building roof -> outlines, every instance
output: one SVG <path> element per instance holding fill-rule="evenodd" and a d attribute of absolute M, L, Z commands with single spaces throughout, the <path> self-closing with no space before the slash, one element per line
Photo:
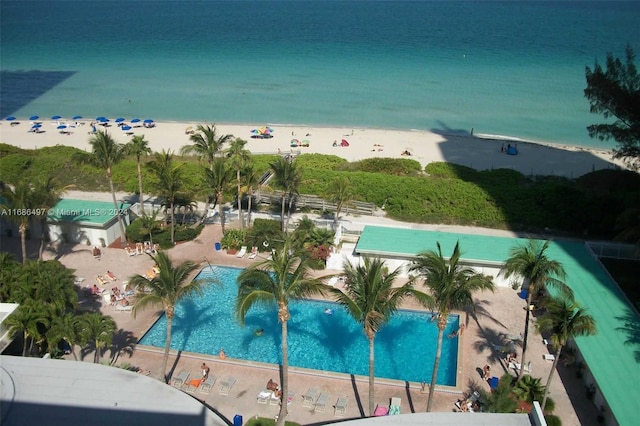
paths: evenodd
<path fill-rule="evenodd" d="M 5 356 L 0 356 L 0 401 L 2 426 L 29 425 L 69 426 L 90 424 L 94 426 L 134 425 L 227 426 L 224 421 L 194 398 L 158 380 L 137 373 L 114 367 L 77 361 Z"/>
<path fill-rule="evenodd" d="M 85 226 L 104 227 L 117 219 L 117 212 L 124 213 L 130 208 L 131 204 L 125 203 L 119 203 L 117 210 L 112 202 L 92 201 L 72 199 L 61 199 L 54 208 L 50 209 L 48 216 L 48 222 L 71 222 Z"/>
<path fill-rule="evenodd" d="M 575 298 L 595 319 L 598 333 L 594 336 L 576 338 L 576 344 L 612 412 L 619 424 L 634 424 L 637 419 L 636 407 L 628 402 L 629 395 L 637 394 L 637 385 L 640 381 L 639 355 L 640 350 L 636 332 L 640 326 L 640 317 L 618 286 L 583 242 L 554 240 L 549 247 L 547 256 L 562 263 L 567 275 L 566 282 L 574 292 Z M 455 243 L 459 241 L 463 260 L 490 265 L 502 264 L 509 256 L 509 250 L 515 246 L 525 244 L 527 239 L 517 238 L 449 233 L 433 231 L 366 226 L 354 250 L 359 254 L 412 258 L 422 251 L 436 249 L 436 242 L 440 242 L 445 257 L 452 253 Z"/>

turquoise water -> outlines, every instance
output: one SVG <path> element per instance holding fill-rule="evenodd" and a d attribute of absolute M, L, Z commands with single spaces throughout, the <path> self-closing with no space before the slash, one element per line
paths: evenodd
<path fill-rule="evenodd" d="M 215 355 L 222 349 L 232 358 L 276 364 L 281 364 L 281 329 L 275 307 L 255 307 L 248 314 L 243 328 L 235 318 L 234 310 L 237 293 L 236 281 L 241 269 L 216 267 L 202 269 L 198 277 L 204 279 L 215 275 L 223 285 L 206 285 L 204 297 L 182 301 L 177 307 L 172 329 L 172 349 Z M 291 366 L 368 376 L 368 342 L 359 325 L 338 305 L 330 302 L 298 301 L 290 305 L 291 319 L 288 323 L 289 362 Z M 403 380 L 415 382 L 430 381 L 435 355 L 437 328 L 429 313 L 402 310 L 398 312 L 375 337 L 375 377 Z M 444 385 L 456 385 L 458 339 L 444 337 L 437 383 Z M 166 340 L 166 319 L 163 315 L 138 343 L 163 348 Z M 445 331 L 446 336 L 458 328 L 459 317 L 452 315 Z M 265 334 L 256 337 L 255 331 L 263 329 Z M 329 308 L 333 312 L 330 316 L 323 312 Z"/>
<path fill-rule="evenodd" d="M 470 132 L 506 135 L 527 139 L 590 146 L 604 146 L 588 137 L 585 127 L 602 119 L 588 113 L 589 105 L 583 96 L 585 66 L 604 61 L 607 51 L 621 57 L 628 43 L 640 53 L 640 2 L 552 1 L 469 2 L 451 1 L 152 1 L 1 1 L 0 6 L 2 46 L 0 116 L 61 115 L 151 117 L 157 120 L 203 120 L 221 123 L 270 123 L 403 129 L 425 129 L 448 133 Z"/>

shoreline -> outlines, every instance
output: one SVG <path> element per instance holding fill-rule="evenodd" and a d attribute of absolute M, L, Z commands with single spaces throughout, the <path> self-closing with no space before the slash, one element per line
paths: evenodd
<path fill-rule="evenodd" d="M 593 149 L 566 144 L 554 144 L 486 134 L 443 134 L 425 130 L 414 129 L 406 130 L 353 127 L 291 125 L 271 123 L 241 124 L 215 123 L 216 129 L 219 135 L 229 134 L 247 141 L 246 148 L 254 154 L 267 154 L 290 153 L 297 154 L 314 153 L 338 156 L 351 162 L 369 158 L 405 158 L 418 161 L 423 168 L 431 162 L 447 162 L 469 167 L 479 170 L 512 169 L 527 175 L 550 175 L 574 178 L 596 170 L 605 169 L 625 168 L 621 161 L 611 159 L 611 151 Z M 89 151 L 90 119 L 79 120 L 80 127 L 68 127 L 69 134 L 62 134 L 57 128 L 58 122 L 73 125 L 71 120 L 40 119 L 42 133 L 29 132 L 31 125 L 28 120 L 16 120 L 21 124 L 13 125 L 4 119 L 0 126 L 0 142 L 26 149 L 36 149 L 45 146 L 65 145 Z M 158 121 L 153 128 L 133 127 L 130 132 L 134 135 L 144 135 L 153 151 L 170 150 L 178 152 L 181 147 L 190 143 L 186 129 L 201 124 L 215 124 L 193 121 Z M 118 143 L 127 143 L 132 137 L 126 134 L 112 121 L 106 129 Z M 264 126 L 272 127 L 273 132 L 270 138 L 252 138 L 251 129 L 258 129 Z M 509 143 L 518 146 L 518 155 L 508 155 L 503 151 Z M 291 147 L 292 138 L 309 147 Z M 339 146 L 344 139 L 350 146 Z M 402 155 L 407 150 L 411 155 Z"/>

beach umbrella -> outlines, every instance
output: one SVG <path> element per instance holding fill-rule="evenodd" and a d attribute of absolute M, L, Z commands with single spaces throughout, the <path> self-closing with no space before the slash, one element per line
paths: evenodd
<path fill-rule="evenodd" d="M 108 121 L 108 119 L 107 118 L 103 116 L 98 116 L 100 117 L 96 117 L 96 121 Z"/>
<path fill-rule="evenodd" d="M 58 126 L 57 127 L 58 130 L 63 130 L 67 128 L 67 125 L 60 125 Z"/>
<path fill-rule="evenodd" d="M 116 123 L 120 123 L 125 121 L 125 118 L 121 117 L 117 118 L 115 121 Z"/>
<path fill-rule="evenodd" d="M 131 123 L 139 123 L 141 120 L 139 118 L 135 118 L 131 120 Z"/>
<path fill-rule="evenodd" d="M 75 115 L 77 116 L 73 116 L 72 119 L 75 120 L 81 119 L 84 118 L 80 115 Z"/>
<path fill-rule="evenodd" d="M 144 123 L 152 123 L 155 121 L 151 119 L 146 119 L 145 118 Z"/>
<path fill-rule="evenodd" d="M 12 116 L 10 116 L 5 119 L 8 121 L 12 121 L 16 120 L 16 117 Z"/>
<path fill-rule="evenodd" d="M 31 121 L 39 119 L 39 116 L 38 115 L 34 115 L 30 117 L 29 120 L 31 120 Z"/>
<path fill-rule="evenodd" d="M 133 128 L 131 126 L 125 125 L 126 126 L 122 126 L 121 129 L 123 131 L 129 131 Z"/>
<path fill-rule="evenodd" d="M 38 128 L 42 127 L 42 124 L 40 123 L 36 123 L 32 125 L 32 128 Z"/>
<path fill-rule="evenodd" d="M 62 117 L 58 115 L 55 115 L 50 118 L 53 120 L 58 120 L 62 118 Z"/>

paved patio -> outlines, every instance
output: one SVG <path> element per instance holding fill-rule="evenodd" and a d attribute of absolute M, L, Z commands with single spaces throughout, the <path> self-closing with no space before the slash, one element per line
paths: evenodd
<path fill-rule="evenodd" d="M 434 411 L 456 411 L 454 404 L 464 393 L 477 388 L 488 389 L 488 385 L 480 377 L 480 372 L 485 363 L 491 366 L 492 375 L 499 376 L 507 370 L 504 361 L 492 346 L 504 342 L 504 335 L 521 333 L 524 327 L 524 301 L 519 298 L 515 290 L 500 288 L 494 293 L 476 294 L 477 312 L 475 316 L 463 312 L 461 318 L 468 325 L 460 340 L 459 382 L 455 389 L 438 390 L 435 395 Z M 216 357 L 182 352 L 170 354 L 169 366 L 172 372 L 184 369 L 198 375 L 200 365 L 204 360 L 211 368 L 211 373 L 220 381 L 230 374 L 238 379 L 228 396 L 220 395 L 218 383 L 210 394 L 193 393 L 193 397 L 203 400 L 231 420 L 235 414 L 241 414 L 245 419 L 256 415 L 269 417 L 278 413 L 278 406 L 257 404 L 256 397 L 270 378 L 280 382 L 278 366 L 231 359 L 220 360 Z M 368 415 L 367 404 L 368 386 L 366 377 L 356 377 L 343 374 L 290 368 L 289 382 L 290 390 L 296 393 L 289 410 L 289 419 L 304 424 L 336 420 L 333 407 L 339 397 L 347 396 L 348 404 L 344 418 L 352 418 Z M 85 310 L 99 310 L 115 319 L 120 330 L 114 341 L 121 354 L 116 364 L 127 363 L 153 376 L 161 375 L 162 350 L 136 347 L 136 342 L 161 314 L 153 308 L 140 313 L 135 317 L 129 312 L 117 312 L 110 306 L 104 306 L 98 298 L 86 297 L 81 304 Z M 94 259 L 87 245 L 66 245 L 46 252 L 45 258 L 57 258 L 68 267 L 76 270 L 76 276 L 85 278 L 81 286 L 93 285 L 95 275 L 113 271 L 119 280 L 104 287 L 120 285 L 132 275 L 144 272 L 152 267 L 152 262 L 148 255 L 128 256 L 123 249 L 104 248 L 100 260 Z M 561 418 L 564 425 L 594 424 L 597 414 L 595 407 L 586 397 L 584 385 L 571 370 L 560 366 L 552 384 L 551 396 L 556 402 L 555 414 Z M 178 245 L 168 252 L 174 262 L 191 260 L 204 266 L 208 263 L 227 266 L 245 267 L 255 262 L 246 258 L 240 259 L 214 249 L 215 242 L 220 241 L 222 233 L 219 225 L 207 225 L 200 236 L 194 241 Z M 408 383 L 389 380 L 376 380 L 375 398 L 376 404 L 387 405 L 391 397 L 401 397 L 403 413 L 426 411 L 427 394 L 422 393 L 420 383 Z M 532 375 L 546 381 L 552 363 L 543 360 L 542 355 L 549 352 L 540 337 L 532 332 L 529 339 L 528 357 L 532 362 Z M 330 395 L 327 409 L 320 413 L 302 405 L 302 395 L 312 386 Z M 2 237 L 3 248 L 16 249 L 20 239 Z M 92 353 L 82 361 L 92 362 Z M 30 241 L 30 250 L 34 250 L 36 242 Z M 425 365 L 425 370 L 430 371 L 433 366 Z M 105 359 L 115 354 L 107 352 Z M 134 349 L 127 354 L 126 348 Z"/>

